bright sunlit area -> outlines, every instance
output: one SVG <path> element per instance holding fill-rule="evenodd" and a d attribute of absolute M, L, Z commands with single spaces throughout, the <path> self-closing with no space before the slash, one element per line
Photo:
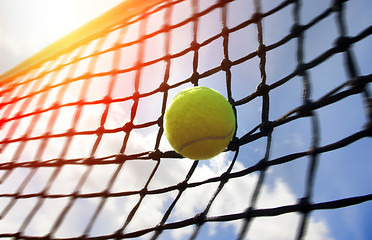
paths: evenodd
<path fill-rule="evenodd" d="M 48 45 L 110 9 L 121 2 L 123 0 L 28 0 L 0 0 L 0 75 L 11 68 Z"/>

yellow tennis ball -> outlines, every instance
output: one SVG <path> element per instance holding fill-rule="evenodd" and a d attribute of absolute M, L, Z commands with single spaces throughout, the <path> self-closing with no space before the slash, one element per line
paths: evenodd
<path fill-rule="evenodd" d="M 194 87 L 180 92 L 172 101 L 166 110 L 164 118 L 164 126 L 165 134 L 169 142 L 176 152 L 185 157 L 196 160 L 209 159 L 221 153 L 228 145 L 235 131 L 235 116 L 231 104 L 221 94 L 216 91 L 206 87 Z"/>

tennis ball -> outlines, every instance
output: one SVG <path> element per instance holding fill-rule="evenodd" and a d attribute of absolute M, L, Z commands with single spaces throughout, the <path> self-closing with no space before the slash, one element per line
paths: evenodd
<path fill-rule="evenodd" d="M 222 152 L 228 145 L 235 131 L 235 116 L 232 108 L 229 102 L 218 92 L 209 88 L 199 86 L 182 91 L 175 97 L 167 108 L 164 117 L 164 128 L 165 134 L 169 142 L 176 152 L 185 157 L 196 160 L 200 160 L 212 158 Z"/>

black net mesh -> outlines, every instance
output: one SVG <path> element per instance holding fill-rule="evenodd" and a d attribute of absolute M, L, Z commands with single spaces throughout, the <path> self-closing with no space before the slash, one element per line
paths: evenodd
<path fill-rule="evenodd" d="M 371 211 L 372 192 L 370 188 L 372 119 L 371 90 L 372 73 L 370 63 L 372 25 L 367 11 L 363 13 L 354 10 L 364 5 L 357 1 L 248 1 L 229 1 L 169 0 L 145 9 L 138 14 L 81 41 L 80 45 L 0 81 L 1 158 L 0 163 L 0 239 L 119 239 L 128 238 L 153 239 L 341 239 L 339 229 L 348 230 L 346 209 L 366 212 Z M 211 160 L 195 161 L 184 159 L 172 150 L 163 133 L 162 120 L 167 105 L 179 91 L 197 85 L 215 88 L 229 100 L 237 116 L 237 132 L 226 151 Z M 361 234 L 369 219 L 354 217 Z"/>

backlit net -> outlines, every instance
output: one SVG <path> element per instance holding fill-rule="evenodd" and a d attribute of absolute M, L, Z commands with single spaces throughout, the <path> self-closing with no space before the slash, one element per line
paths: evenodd
<path fill-rule="evenodd" d="M 230 239 L 322 239 L 326 234 L 322 224 L 327 222 L 329 233 L 337 237 L 329 214 L 341 218 L 347 209 L 371 210 L 372 192 L 368 184 L 371 180 L 371 151 L 372 119 L 370 58 L 372 26 L 354 11 L 357 1 L 232 1 L 172 0 L 145 8 L 137 15 L 86 38 L 78 45 L 1 81 L 0 90 L 1 157 L 0 162 L 0 238 L 7 239 Z M 231 102 L 237 117 L 237 132 L 226 151 L 213 159 L 206 161 L 195 161 L 184 159 L 172 150 L 163 133 L 162 119 L 167 105 L 178 92 L 195 85 L 215 88 Z M 361 228 L 364 220 L 358 219 Z"/>

